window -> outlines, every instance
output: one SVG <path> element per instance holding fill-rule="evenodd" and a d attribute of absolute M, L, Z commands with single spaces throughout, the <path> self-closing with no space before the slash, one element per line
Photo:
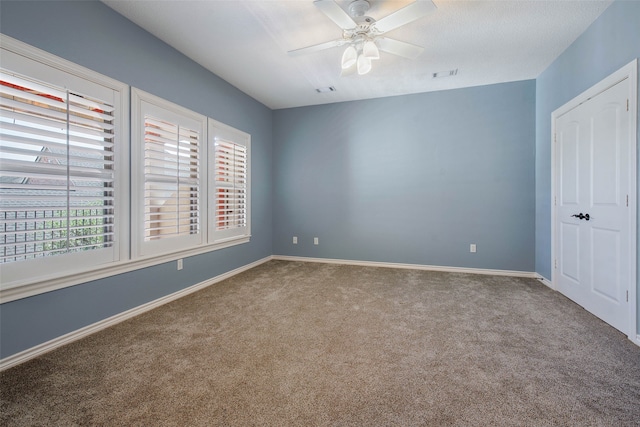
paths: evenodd
<path fill-rule="evenodd" d="M 3 42 L 0 75 L 0 264 L 4 288 L 39 275 L 53 277 L 90 267 L 120 260 L 123 244 L 121 230 L 127 226 L 122 214 L 127 205 L 120 200 L 124 182 L 119 172 L 127 151 L 122 142 L 123 94 L 126 86 L 97 74 L 46 55 L 32 55 L 37 59 L 26 59 L 11 50 L 12 45 Z"/>
<path fill-rule="evenodd" d="M 216 242 L 241 238 L 250 236 L 249 162 L 250 135 L 210 119 L 209 120 L 209 129 L 212 148 L 209 164 L 212 169 L 211 173 L 210 198 L 213 221 L 210 228 L 211 239 Z"/>
<path fill-rule="evenodd" d="M 134 256 L 141 257 L 193 250 L 208 250 L 248 241 L 250 234 L 250 207 L 249 164 L 250 136 L 245 133 L 199 114 L 137 89 L 132 89 L 132 117 L 134 129 L 134 150 L 132 154 L 132 188 L 133 211 L 132 226 L 134 238 L 132 244 Z M 209 143 L 205 144 L 208 132 Z"/>
<path fill-rule="evenodd" d="M 3 302 L 17 299 L 249 241 L 250 233 L 250 135 L 132 87 L 131 118 L 129 122 L 129 86 L 0 34 L 0 226 L 0 292 Z M 127 137 L 130 122 L 132 126 L 131 140 Z"/>
<path fill-rule="evenodd" d="M 141 256 L 172 252 L 197 246 L 205 242 L 206 218 L 203 212 L 206 207 L 203 189 L 206 178 L 206 166 L 201 161 L 205 158 L 206 122 L 205 117 L 137 89 L 132 89 L 136 148 L 132 154 L 134 164 L 133 171 L 134 177 L 133 200 L 137 201 L 134 218 L 135 254 Z"/>

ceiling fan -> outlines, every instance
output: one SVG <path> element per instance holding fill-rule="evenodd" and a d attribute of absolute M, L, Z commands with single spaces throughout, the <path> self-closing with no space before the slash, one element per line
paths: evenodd
<path fill-rule="evenodd" d="M 293 56 L 311 53 L 330 48 L 348 45 L 343 54 L 341 63 L 342 77 L 356 72 L 361 75 L 368 73 L 372 67 L 371 61 L 379 58 L 379 50 L 410 59 L 414 59 L 421 54 L 424 48 L 413 44 L 382 36 L 390 31 L 421 18 L 437 8 L 431 0 L 417 0 L 377 21 L 366 14 L 370 7 L 369 0 L 354 0 L 348 6 L 348 13 L 344 10 L 333 0 L 315 0 L 314 3 L 323 13 L 343 30 L 342 38 L 294 50 L 287 52 Z"/>

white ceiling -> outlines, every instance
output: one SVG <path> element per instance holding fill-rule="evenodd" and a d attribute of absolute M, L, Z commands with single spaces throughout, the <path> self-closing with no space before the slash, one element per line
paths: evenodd
<path fill-rule="evenodd" d="M 584 1 L 555 0 L 541 1 L 510 0 L 490 1 L 433 0 L 438 9 L 425 17 L 385 34 L 390 37 L 422 46 L 426 49 L 416 60 L 410 60 L 382 52 L 369 75 L 340 77 L 340 60 L 344 48 L 338 47 L 302 56 L 291 57 L 287 51 L 340 38 L 343 32 L 309 0 L 101 0 L 108 6 L 260 102 L 273 109 L 373 98 L 474 86 L 536 78 L 562 52 L 610 5 L 612 0 Z M 412 2 L 412 0 L 370 0 L 371 8 L 367 14 L 377 20 Z M 433 73 L 459 69 L 457 76 L 436 79 L 432 78 Z M 317 93 L 315 88 L 334 86 L 337 91 L 330 93 Z M 351 0 L 335 0 L 345 11 Z"/>

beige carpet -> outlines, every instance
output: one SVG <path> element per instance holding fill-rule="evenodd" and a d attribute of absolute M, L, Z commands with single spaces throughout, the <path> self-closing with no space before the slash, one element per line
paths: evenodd
<path fill-rule="evenodd" d="M 640 350 L 620 333 L 535 280 L 476 275 L 273 261 L 0 374 L 1 425 L 242 426 L 418 426 L 490 426 L 640 426 Z"/>

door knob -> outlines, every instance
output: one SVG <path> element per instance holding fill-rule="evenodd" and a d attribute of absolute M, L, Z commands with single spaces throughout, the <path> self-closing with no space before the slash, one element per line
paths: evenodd
<path fill-rule="evenodd" d="M 587 212 L 587 214 L 580 213 L 578 214 L 574 214 L 570 216 L 575 217 L 581 220 L 584 219 L 589 222 L 590 216 Z"/>

